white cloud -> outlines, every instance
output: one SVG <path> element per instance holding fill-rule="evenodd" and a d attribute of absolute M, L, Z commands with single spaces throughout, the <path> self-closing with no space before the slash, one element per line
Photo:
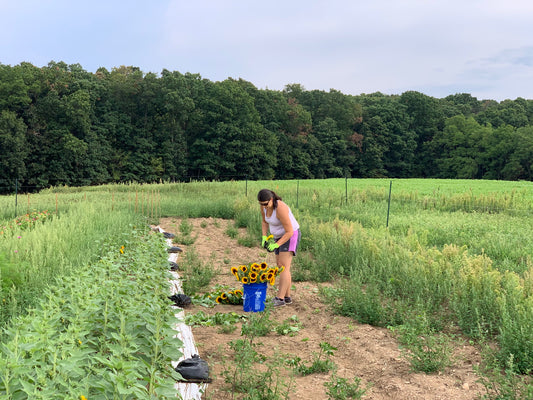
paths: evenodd
<path fill-rule="evenodd" d="M 516 0 L 501 1 L 489 0 L 373 0 L 304 0 L 257 2 L 246 0 L 166 0 L 119 2 L 96 0 L 92 2 L 1 0 L 0 9 L 4 17 L 0 32 L 0 62 L 13 65 L 26 60 L 42 66 L 52 59 L 69 63 L 77 62 L 90 71 L 102 66 L 136 65 L 146 72 L 159 72 L 163 69 L 197 73 L 208 79 L 221 80 L 230 77 L 246 79 L 261 88 L 281 89 L 287 83 L 300 83 L 309 90 L 334 88 L 344 93 L 358 94 L 378 91 L 398 94 L 407 90 L 416 90 L 439 97 L 458 92 L 476 92 L 497 100 L 521 95 L 526 98 L 531 91 L 524 80 L 531 77 L 533 39 L 530 34 L 533 17 L 533 3 Z"/>

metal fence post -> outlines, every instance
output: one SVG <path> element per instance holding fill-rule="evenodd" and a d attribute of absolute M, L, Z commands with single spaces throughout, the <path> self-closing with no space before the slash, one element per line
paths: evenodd
<path fill-rule="evenodd" d="M 299 198 L 299 179 L 297 182 L 297 192 L 296 207 L 298 210 Z"/>
<path fill-rule="evenodd" d="M 390 207 L 391 197 L 392 181 L 390 181 L 389 194 L 388 201 L 387 218 L 386 226 L 388 229 L 389 219 Z"/>
<path fill-rule="evenodd" d="M 346 175 L 345 180 L 345 201 L 347 206 L 348 201 L 347 186 L 347 179 L 348 179 Z"/>
<path fill-rule="evenodd" d="M 15 182 L 15 217 L 17 216 L 17 212 L 18 198 L 18 179 L 16 179 Z"/>

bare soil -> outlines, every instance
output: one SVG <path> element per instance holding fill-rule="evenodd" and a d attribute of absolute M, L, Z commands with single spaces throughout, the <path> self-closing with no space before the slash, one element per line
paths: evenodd
<path fill-rule="evenodd" d="M 302 325 L 295 336 L 280 335 L 273 331 L 269 335 L 256 339 L 263 344 L 260 349 L 269 357 L 278 354 L 300 357 L 308 366 L 319 349 L 319 343 L 325 341 L 337 348 L 332 359 L 337 367 L 337 376 L 351 380 L 356 376 L 361 378 L 361 387 L 370 386 L 363 398 L 377 400 L 407 399 L 412 400 L 462 400 L 477 399 L 484 391 L 472 367 L 480 362 L 479 349 L 462 343 L 456 345 L 453 366 L 440 373 L 428 374 L 412 372 L 408 361 L 403 357 L 394 334 L 388 329 L 359 324 L 352 319 L 332 314 L 327 305 L 322 303 L 318 284 L 313 282 L 293 282 L 293 304 L 275 308 L 272 312 L 271 319 L 279 323 L 295 315 Z M 179 244 L 183 251 L 178 260 L 178 265 L 186 252 L 194 250 L 204 263 L 210 263 L 217 272 L 211 286 L 219 284 L 242 289 L 230 272 L 230 268 L 245 263 L 265 261 L 270 264 L 275 265 L 275 256 L 258 247 L 251 248 L 241 246 L 225 233 L 228 226 L 234 226 L 232 221 L 210 218 L 188 219 L 193 228 L 194 243 L 188 246 Z M 232 333 L 221 333 L 219 327 L 193 327 L 193 333 L 200 357 L 208 361 L 212 380 L 203 398 L 216 400 L 237 398 L 231 392 L 222 375 L 223 369 L 229 365 L 227 360 L 233 353 L 227 343 L 240 337 L 240 326 Z M 290 399 L 321 400 L 328 398 L 324 384 L 331 380 L 331 374 L 313 374 L 305 377 L 296 376 L 289 397 Z M 244 314 L 242 306 L 220 305 L 210 308 L 195 305 L 185 309 L 186 314 L 201 311 L 211 314 L 218 312 L 235 312 Z M 167 232 L 179 234 L 179 225 L 181 221 L 177 218 L 165 218 L 160 221 L 160 227 Z M 267 298 L 275 296 L 275 287 L 268 287 Z"/>

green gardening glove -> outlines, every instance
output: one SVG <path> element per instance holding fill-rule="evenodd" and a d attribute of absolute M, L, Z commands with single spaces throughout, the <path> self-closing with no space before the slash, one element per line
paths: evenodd
<path fill-rule="evenodd" d="M 278 243 L 270 243 L 267 248 L 267 249 L 269 252 L 273 252 L 276 249 L 280 247 Z"/>
<path fill-rule="evenodd" d="M 273 239 L 273 235 L 268 235 L 270 236 L 262 236 L 262 244 L 261 246 L 266 249 L 267 249 L 268 245 L 270 244 L 270 240 Z"/>

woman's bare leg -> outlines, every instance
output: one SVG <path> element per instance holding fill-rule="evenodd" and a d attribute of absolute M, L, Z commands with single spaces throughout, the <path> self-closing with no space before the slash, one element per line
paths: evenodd
<path fill-rule="evenodd" d="M 284 271 L 279 275 L 279 279 L 278 298 L 282 299 L 285 297 L 290 297 L 292 282 L 291 269 L 290 271 L 293 255 L 293 253 L 289 251 L 290 252 L 280 252 L 276 257 L 277 264 L 280 268 L 284 265 Z"/>

